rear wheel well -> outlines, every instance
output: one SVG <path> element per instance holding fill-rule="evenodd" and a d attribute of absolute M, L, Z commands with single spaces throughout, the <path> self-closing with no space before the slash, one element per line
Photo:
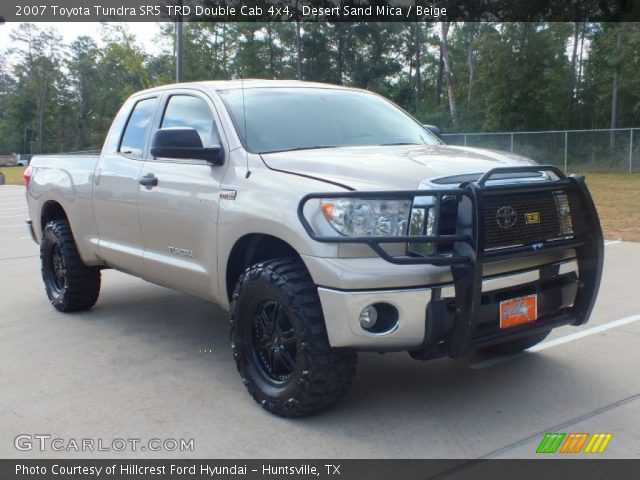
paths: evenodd
<path fill-rule="evenodd" d="M 228 299 L 231 300 L 235 286 L 241 274 L 246 268 L 259 262 L 278 258 L 289 257 L 301 258 L 294 248 L 286 242 L 276 237 L 265 234 L 249 234 L 239 239 L 232 248 L 227 264 L 226 273 L 226 287 Z"/>
<path fill-rule="evenodd" d="M 69 221 L 66 213 L 60 204 L 54 201 L 50 201 L 44 204 L 42 209 L 41 222 L 41 230 L 44 231 L 44 229 L 49 222 L 56 220 L 64 220 Z"/>

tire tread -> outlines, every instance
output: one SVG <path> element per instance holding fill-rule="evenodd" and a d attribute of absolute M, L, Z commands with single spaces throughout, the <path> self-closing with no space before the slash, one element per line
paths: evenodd
<path fill-rule="evenodd" d="M 256 402 L 272 413 L 285 417 L 296 417 L 308 415 L 325 409 L 337 403 L 347 392 L 355 375 L 357 358 L 355 353 L 349 350 L 331 348 L 329 343 L 317 289 L 303 263 L 298 258 L 280 258 L 259 263 L 250 267 L 241 275 L 233 294 L 231 306 L 231 330 L 232 346 L 238 370 L 243 377 L 243 382 Z M 261 277 L 286 292 L 290 298 L 295 299 L 291 306 L 304 320 L 305 327 L 298 334 L 310 361 L 311 369 L 303 371 L 298 380 L 300 384 L 291 398 L 281 401 L 266 398 L 246 376 L 238 346 L 233 340 L 238 319 L 235 314 L 238 301 L 246 285 Z"/>
<path fill-rule="evenodd" d="M 73 312 L 87 310 L 94 306 L 98 299 L 101 283 L 101 270 L 97 267 L 88 267 L 82 262 L 75 243 L 69 223 L 65 220 L 56 220 L 48 223 L 45 227 L 40 252 L 42 277 L 46 287 L 47 294 L 53 306 L 58 310 L 64 312 Z M 45 273 L 46 263 L 45 259 L 47 244 L 49 242 L 48 235 L 52 235 L 58 242 L 65 261 L 65 265 L 67 273 L 66 284 L 63 294 L 57 298 L 52 295 L 47 284 L 48 280 Z"/>

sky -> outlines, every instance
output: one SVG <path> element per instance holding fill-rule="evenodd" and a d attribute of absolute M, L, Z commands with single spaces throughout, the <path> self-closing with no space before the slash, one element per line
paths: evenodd
<path fill-rule="evenodd" d="M 42 28 L 51 27 L 55 28 L 63 37 L 65 43 L 68 44 L 78 37 L 84 35 L 90 36 L 99 42 L 102 24 L 95 22 L 38 22 L 37 25 Z M 158 41 L 160 28 L 160 24 L 155 22 L 124 22 L 130 32 L 136 35 L 137 39 L 146 52 L 153 54 L 160 52 L 163 47 L 171 47 L 164 42 L 164 44 Z M 11 43 L 10 32 L 20 27 L 19 23 L 6 23 L 0 26 L 0 51 L 5 51 Z"/>

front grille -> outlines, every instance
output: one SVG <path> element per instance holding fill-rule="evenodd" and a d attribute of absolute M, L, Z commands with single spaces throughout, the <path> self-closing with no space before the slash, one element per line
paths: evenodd
<path fill-rule="evenodd" d="M 497 193 L 484 195 L 484 238 L 485 250 L 493 250 L 538 244 L 571 238 L 587 234 L 586 207 L 583 198 L 574 190 L 518 193 L 506 195 Z M 435 234 L 440 235 L 453 235 L 457 234 L 458 209 L 461 197 L 457 196 L 443 196 L 440 205 L 440 213 Z M 450 255 L 453 250 L 453 243 L 439 243 L 435 248 L 439 254 Z M 424 255 L 414 245 L 410 245 L 408 250 L 411 254 Z M 426 222 L 421 233 L 425 235 L 429 233 Z"/>
<path fill-rule="evenodd" d="M 585 214 L 586 210 L 580 197 L 577 193 L 568 191 L 529 193 L 525 195 L 505 195 L 487 196 L 484 203 L 485 245 L 486 250 L 533 244 L 568 238 L 585 233 L 586 223 Z"/>

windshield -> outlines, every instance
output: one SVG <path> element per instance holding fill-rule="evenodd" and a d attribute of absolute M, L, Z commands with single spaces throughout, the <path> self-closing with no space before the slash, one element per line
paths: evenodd
<path fill-rule="evenodd" d="M 231 116 L 240 137 L 247 150 L 253 153 L 269 153 L 294 150 L 356 146 L 375 146 L 405 144 L 427 145 L 440 144 L 439 140 L 411 117 L 383 98 L 365 92 L 304 87 L 306 88 L 252 88 L 244 90 L 244 97 L 241 89 L 218 91 Z"/>

